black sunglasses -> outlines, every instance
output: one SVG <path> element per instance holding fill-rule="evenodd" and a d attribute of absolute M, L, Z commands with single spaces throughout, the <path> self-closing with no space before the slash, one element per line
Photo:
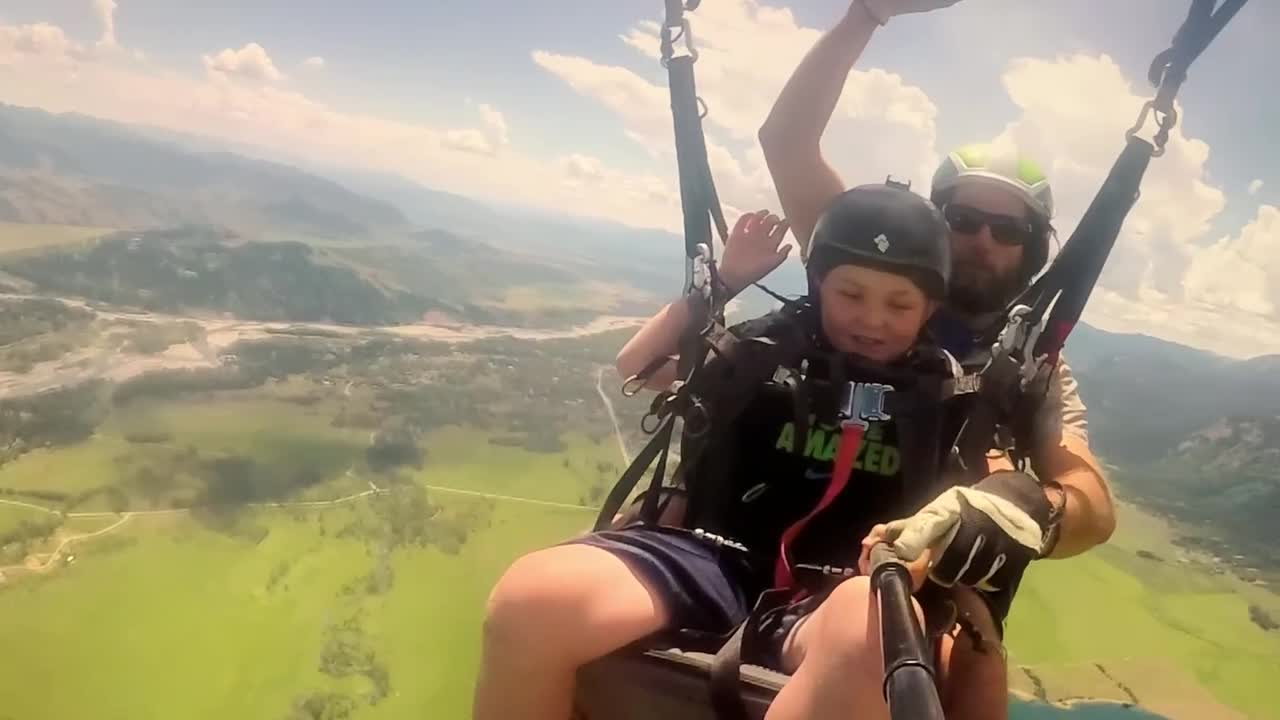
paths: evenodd
<path fill-rule="evenodd" d="M 944 209 L 943 214 L 950 228 L 955 232 L 968 235 L 978 233 L 984 225 L 989 228 L 991 236 L 997 243 L 1007 246 L 1021 246 L 1031 242 L 1036 232 L 1031 223 L 1012 216 L 990 213 L 965 205 L 948 204 Z"/>

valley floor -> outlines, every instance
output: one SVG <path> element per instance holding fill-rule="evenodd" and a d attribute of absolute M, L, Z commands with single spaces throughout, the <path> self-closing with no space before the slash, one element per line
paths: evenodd
<path fill-rule="evenodd" d="M 466 718 L 469 710 L 484 599 L 499 574 L 516 556 L 588 528 L 601 496 L 619 473 L 643 399 L 623 399 L 597 355 L 554 366 L 536 342 L 510 347 L 500 361 L 468 355 L 464 345 L 426 360 L 435 374 L 462 365 L 471 384 L 452 394 L 405 397 L 394 379 L 409 359 L 379 358 L 374 366 L 292 376 L 254 388 L 115 403 L 90 438 L 65 446 L 34 449 L 0 467 L 0 534 L 39 521 L 57 521 L 48 536 L 0 548 L 0 646 L 23 649 L 0 658 L 0 716 L 16 720 L 83 717 L 172 718 Z M 1280 718 L 1280 635 L 1249 622 L 1250 604 L 1280 616 L 1280 596 L 1220 573 L 1170 544 L 1174 529 L 1159 519 L 1124 504 L 1120 530 L 1109 545 L 1080 558 L 1036 564 L 1023 586 L 1006 634 L 1014 695 L 1053 702 L 1087 699 L 1133 703 L 1167 718 Z M 474 396 L 494 411 L 471 422 L 435 422 L 415 441 L 422 457 L 388 468 L 374 464 L 375 439 L 401 414 L 422 418 Z M 267 496 L 210 504 L 200 501 L 243 488 L 244 480 L 295 479 Z M 564 399 L 525 398 L 532 372 L 565 372 Z M 571 423 L 555 445 L 541 446 L 531 433 L 554 420 Z M 577 408 L 569 419 L 533 415 L 552 406 Z M 1014 718 L 1038 717 L 1034 706 L 1016 705 Z M 61 492 L 62 504 L 32 495 Z M 546 378 L 539 393 L 562 386 Z"/>
<path fill-rule="evenodd" d="M 263 322 L 226 317 L 177 316 L 146 312 L 132 312 L 96 307 L 78 299 L 60 298 L 65 306 L 91 312 L 98 322 L 95 340 L 58 357 L 20 370 L 0 371 L 0 398 L 32 394 L 97 378 L 119 382 L 157 370 L 214 368 L 226 362 L 225 352 L 237 343 L 285 335 L 305 337 L 368 337 L 380 335 L 413 340 L 455 343 L 505 337 L 528 340 L 571 339 L 637 326 L 647 318 L 628 316 L 600 316 L 586 324 L 564 329 L 523 328 L 454 323 L 442 317 L 416 323 L 384 326 L 358 326 L 315 323 Z M 123 351 L 112 336 L 136 329 L 139 325 L 170 326 L 189 323 L 199 325 L 201 340 L 191 342 L 177 342 L 158 352 L 144 353 Z M 19 300 L 48 299 L 41 296 L 0 294 L 0 302 Z"/>

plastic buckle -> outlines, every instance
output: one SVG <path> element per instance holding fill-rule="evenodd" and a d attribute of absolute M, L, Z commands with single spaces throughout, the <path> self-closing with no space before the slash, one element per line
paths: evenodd
<path fill-rule="evenodd" d="M 712 292 L 712 278 L 710 264 L 712 260 L 711 250 L 707 244 L 700 242 L 697 246 L 697 255 L 691 259 L 691 285 L 693 289 L 698 291 L 704 299 L 710 299 Z"/>
<path fill-rule="evenodd" d="M 858 423 L 869 421 L 885 421 L 893 419 L 884 409 L 886 393 L 895 391 L 892 386 L 878 383 L 869 383 L 849 381 L 842 387 L 838 414 L 842 421 Z"/>

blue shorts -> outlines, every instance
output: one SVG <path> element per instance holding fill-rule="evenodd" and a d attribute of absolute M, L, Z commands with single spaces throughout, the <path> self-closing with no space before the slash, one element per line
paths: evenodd
<path fill-rule="evenodd" d="M 598 531 L 570 540 L 565 544 L 583 544 L 603 549 L 622 559 L 663 601 L 670 617 L 671 630 L 723 640 L 746 619 L 767 587 L 762 586 L 749 566 L 744 554 L 736 550 L 718 547 L 682 531 L 667 528 L 634 526 L 625 529 Z M 812 597 L 794 604 L 785 603 L 761 614 L 750 653 L 744 648 L 744 662 L 781 670 L 781 647 L 797 622 L 817 607 L 819 599 Z M 715 648 L 692 648 L 681 645 L 685 648 L 714 652 Z"/>
<path fill-rule="evenodd" d="M 714 653 L 731 632 L 761 603 L 749 648 L 744 640 L 742 661 L 782 671 L 782 649 L 787 638 L 801 620 L 815 611 L 828 594 L 822 590 L 791 602 L 774 590 L 765 601 L 761 597 L 769 590 L 752 571 L 744 554 L 700 540 L 687 532 L 670 528 L 635 526 L 622 529 L 594 532 L 565 542 L 599 547 L 621 558 L 663 601 L 670 616 L 670 628 L 646 640 L 672 647 Z M 941 635 L 961 628 L 981 641 L 981 635 L 970 621 L 957 615 L 948 590 L 928 582 L 915 596 L 926 616 L 925 634 L 935 654 L 940 651 Z M 707 643 L 701 647 L 687 643 L 691 637 Z"/>

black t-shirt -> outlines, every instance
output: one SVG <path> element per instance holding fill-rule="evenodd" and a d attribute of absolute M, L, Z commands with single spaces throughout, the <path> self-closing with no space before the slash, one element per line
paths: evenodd
<path fill-rule="evenodd" d="M 786 389 L 773 385 L 763 388 L 739 418 L 729 437 L 736 451 L 720 461 L 729 463 L 731 509 L 723 515 L 723 533 L 752 549 L 762 563 L 773 563 L 784 531 L 815 508 L 831 483 L 836 450 L 841 437 L 840 429 L 811 415 L 807 437 L 799 437 L 791 397 Z M 904 485 L 894 421 L 871 422 L 862 440 L 849 482 L 832 503 L 810 520 L 791 545 L 792 561 L 822 565 L 855 566 L 861 541 L 875 524 L 894 519 L 907 509 L 912 495 Z M 804 452 L 794 452 L 797 442 Z"/>
<path fill-rule="evenodd" d="M 756 568 L 767 578 L 778 555 L 782 533 L 816 507 L 832 481 L 832 473 L 841 432 L 835 421 L 835 398 L 840 389 L 822 380 L 821 370 L 808 381 L 811 409 L 806 437 L 799 437 L 791 389 L 769 382 L 756 389 L 753 398 L 726 433 L 724 446 L 713 451 L 715 462 L 727 463 L 727 491 L 720 500 L 717 532 L 750 548 Z M 939 487 L 930 482 L 927 487 L 906 487 L 895 419 L 869 422 L 847 484 L 830 505 L 809 520 L 790 546 L 792 563 L 855 567 L 863 539 L 874 525 L 908 515 L 930 500 Z M 767 316 L 730 329 L 738 337 L 761 334 L 772 318 Z M 882 380 L 849 374 L 847 381 Z"/>

